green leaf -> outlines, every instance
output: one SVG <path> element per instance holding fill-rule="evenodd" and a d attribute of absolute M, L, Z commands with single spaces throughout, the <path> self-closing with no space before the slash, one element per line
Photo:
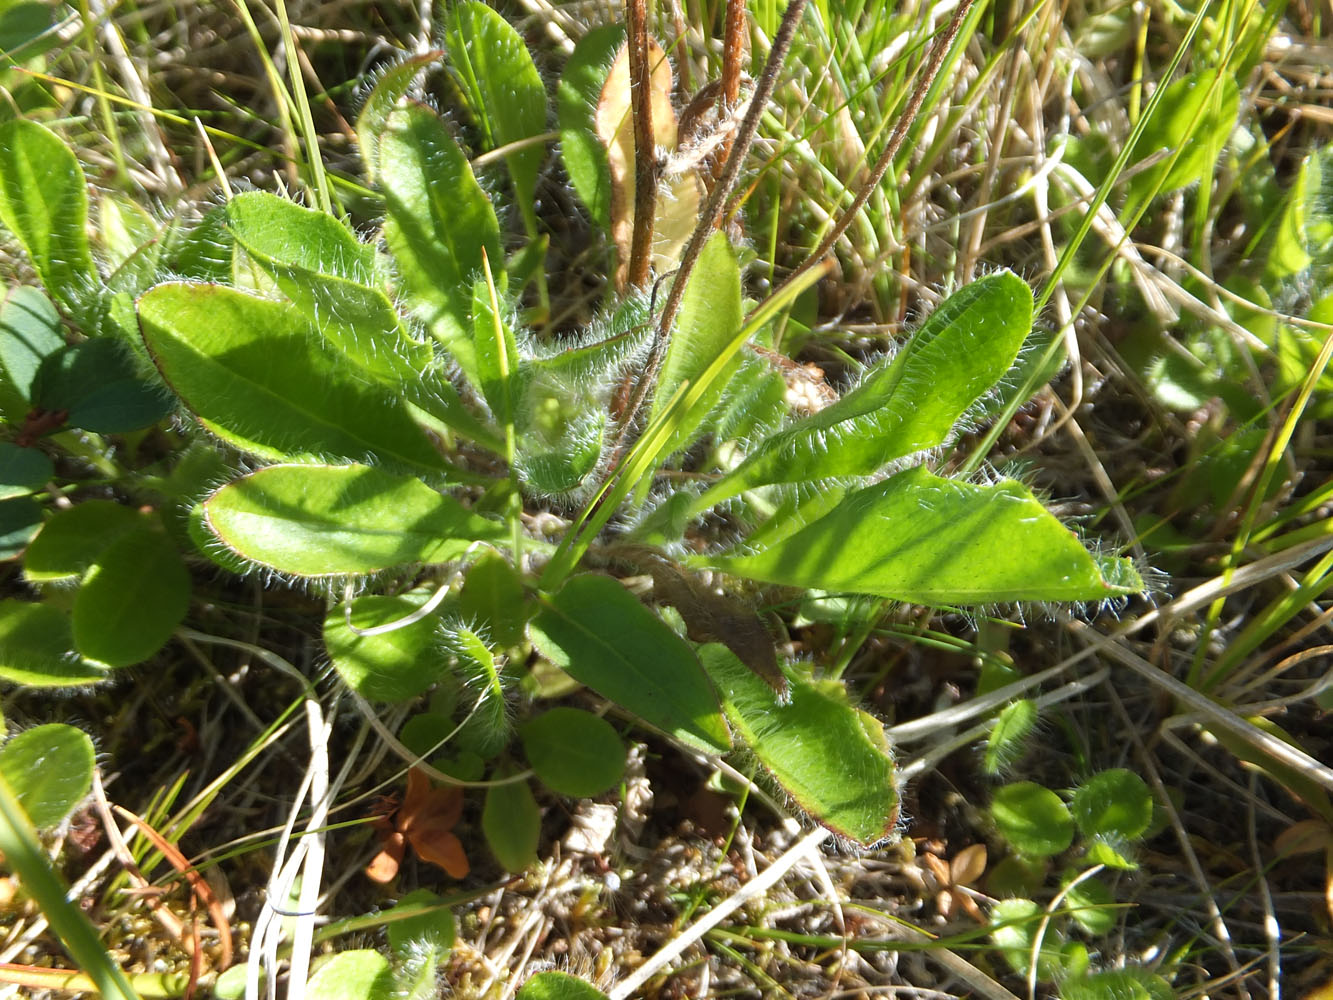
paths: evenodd
<path fill-rule="evenodd" d="M 1117 768 L 1096 773 L 1075 790 L 1070 803 L 1071 811 L 1081 831 L 1088 836 L 1108 836 L 1132 841 L 1141 836 L 1151 823 L 1153 811 L 1153 797 L 1144 780 L 1132 771 Z"/>
<path fill-rule="evenodd" d="M 986 774 L 996 775 L 1022 753 L 1028 737 L 1037 719 L 1037 706 L 1031 699 L 1021 699 L 1004 707 L 998 715 L 988 736 L 983 765 Z"/>
<path fill-rule="evenodd" d="M 1036 783 L 1025 781 L 1003 786 L 995 792 L 991 806 L 991 815 L 1001 835 L 1021 854 L 1031 857 L 1044 857 L 1057 854 L 1068 848 L 1072 842 L 1074 831 L 1074 821 L 1068 809 L 1056 793 Z"/>
<path fill-rule="evenodd" d="M 498 223 L 492 204 L 475 180 L 469 161 L 433 110 L 412 102 L 389 113 L 379 141 L 380 182 L 388 215 L 384 228 L 384 237 L 398 264 L 403 290 L 410 305 L 432 335 L 451 352 L 469 379 L 478 382 L 471 322 L 472 280 L 481 270 L 483 249 L 491 261 L 503 261 Z"/>
<path fill-rule="evenodd" d="M 1183 151 L 1172 167 L 1164 161 L 1133 176 L 1128 183 L 1128 206 L 1136 206 L 1155 191 L 1166 193 L 1211 177 L 1218 153 L 1223 149 L 1236 123 L 1239 101 L 1239 87 L 1230 72 L 1220 75 L 1218 70 L 1209 69 L 1191 74 L 1168 85 L 1157 111 L 1134 147 L 1133 159 L 1139 162 L 1154 153 L 1183 147 Z"/>
<path fill-rule="evenodd" d="M 961 416 L 1009 370 L 1032 327 L 1032 296 L 1026 282 L 1006 270 L 982 278 L 954 293 L 941 305 L 890 362 L 871 371 L 859 385 L 835 403 L 759 443 L 750 456 L 704 495 L 698 506 L 700 510 L 743 491 L 765 484 L 873 474 L 890 461 L 942 445 L 954 431 Z"/>
<path fill-rule="evenodd" d="M 25 286 L 15 286 L 7 289 L 0 307 L 0 361 L 13 384 L 25 401 L 32 401 L 32 384 L 43 359 L 66 346 L 59 315 L 49 299 L 38 289 Z"/>
<path fill-rule="evenodd" d="M 369 377 L 394 385 L 413 380 L 432 358 L 428 347 L 411 343 L 402 333 L 399 317 L 388 297 L 375 284 L 374 248 L 360 242 L 342 223 L 330 216 L 265 192 L 250 192 L 236 196 L 227 205 L 228 224 L 239 245 L 271 275 L 284 294 L 301 310 L 331 347 Z"/>
<path fill-rule="evenodd" d="M 37 532 L 42 522 L 42 506 L 30 497 L 21 496 L 0 500 L 0 560 L 12 559 L 22 552 Z"/>
<path fill-rule="evenodd" d="M 161 648 L 184 617 L 189 605 L 191 579 L 173 542 L 159 526 L 146 522 L 120 535 L 98 555 L 85 576 L 75 598 L 72 616 L 74 644 L 81 655 L 112 668 L 142 662 Z"/>
<path fill-rule="evenodd" d="M 97 236 L 100 247 L 100 258 L 108 272 L 108 287 L 137 295 L 155 282 L 164 248 L 159 223 L 148 210 L 129 197 L 113 192 L 102 192 L 98 200 Z"/>
<path fill-rule="evenodd" d="M 946 480 L 918 466 L 846 496 L 832 511 L 791 536 L 752 555 L 702 557 L 697 561 L 739 576 L 795 587 L 863 593 L 928 605 L 978 604 L 999 601 L 1093 601 L 1137 592 L 1144 586 L 1128 560 L 1098 560 L 1020 484 L 1012 480 L 985 486 Z"/>
<path fill-rule="evenodd" d="M 219 489 L 202 504 L 208 529 L 242 558 L 300 577 L 371 573 L 403 564 L 445 562 L 459 557 L 476 541 L 497 541 L 507 538 L 506 526 L 471 513 L 455 499 L 440 494 L 413 477 L 398 477 L 369 466 L 280 465 L 258 470 Z"/>
<path fill-rule="evenodd" d="M 19 239 L 47 290 L 67 306 L 76 307 L 98 280 L 87 237 L 88 205 L 85 176 L 73 153 L 58 136 L 35 122 L 19 119 L 0 124 L 0 220 Z"/>
<path fill-rule="evenodd" d="M 106 548 L 123 534 L 144 523 L 143 517 L 134 508 L 111 501 L 93 499 L 55 512 L 29 546 L 24 559 L 24 575 L 29 582 L 47 582 L 81 576 L 96 560 Z"/>
<path fill-rule="evenodd" d="M 171 402 L 166 393 L 143 377 L 132 354 L 122 343 L 108 338 L 99 338 L 63 347 L 44 358 L 37 371 L 32 384 L 33 404 L 51 412 L 67 410 L 66 424 L 101 434 L 124 433 L 150 426 L 171 412 Z"/>
<path fill-rule="evenodd" d="M 447 668 L 436 637 L 437 616 L 432 615 L 380 634 L 360 636 L 354 629 L 369 630 L 397 621 L 418 610 L 429 596 L 425 591 L 397 597 L 370 595 L 357 598 L 350 604 L 350 623 L 347 605 L 336 606 L 324 621 L 323 638 L 333 665 L 345 683 L 368 700 L 388 702 L 402 701 L 420 694 L 437 681 Z"/>
<path fill-rule="evenodd" d="M 393 958 L 396 997 L 405 1000 L 431 1000 L 438 996 L 436 969 L 448 958 L 456 937 L 456 928 L 453 914 L 441 898 L 429 890 L 419 889 L 402 897 L 396 906 L 384 912 L 387 934 Z"/>
<path fill-rule="evenodd" d="M 363 105 L 356 124 L 357 138 L 367 179 L 372 182 L 376 181 L 378 172 L 379 138 L 386 126 L 388 116 L 411 89 L 418 76 L 431 64 L 440 59 L 444 54 L 442 50 L 435 50 L 409 56 L 379 74 Z"/>
<path fill-rule="evenodd" d="M 6 859 L 6 868 L 19 877 L 27 895 L 40 906 L 52 929 L 79 968 L 85 970 L 101 997 L 111 1000 L 140 1000 L 100 939 L 98 931 L 81 909 L 67 898 L 69 891 L 57 875 L 29 820 L 6 781 L 0 780 L 0 851 Z"/>
<path fill-rule="evenodd" d="M 727 347 L 741 327 L 743 316 L 740 267 L 725 232 L 719 230 L 707 241 L 683 294 L 678 320 L 667 349 L 654 395 L 649 422 L 657 417 L 683 383 L 695 381 Z M 697 429 L 720 399 L 728 382 L 740 364 L 740 357 L 733 356 L 720 376 L 694 406 L 680 417 L 661 453 L 664 457 L 688 445 Z"/>
<path fill-rule="evenodd" d="M 28 687 L 41 688 L 87 685 L 107 678 L 107 671 L 82 660 L 73 651 L 73 640 L 68 616 L 53 606 L 11 599 L 0 601 L 0 679 Z"/>
<path fill-rule="evenodd" d="M 552 971 L 539 973 L 531 977 L 517 993 L 517 1000 L 606 1000 L 606 994 L 577 978 L 565 973 Z"/>
<path fill-rule="evenodd" d="M 482 816 L 482 828 L 488 844 L 500 865 L 509 872 L 521 872 L 537 861 L 536 854 L 540 832 L 540 812 L 527 781 L 490 786 L 487 791 Z"/>
<path fill-rule="evenodd" d="M 1087 933 L 1098 937 L 1111 933 L 1118 919 L 1117 910 L 1111 891 L 1104 882 L 1096 878 L 1085 878 L 1069 888 L 1065 898 L 1065 905 L 1070 911 L 1071 918 Z"/>
<path fill-rule="evenodd" d="M 519 734 L 526 754 L 538 777 L 547 787 L 560 794 L 581 798 L 599 795 L 616 785 L 625 770 L 626 750 L 614 728 L 599 716 L 574 708 L 556 707 L 519 726 Z"/>
<path fill-rule="evenodd" d="M 54 466 L 50 457 L 36 448 L 24 447 L 8 442 L 0 442 L 0 500 L 28 495 L 42 490 L 54 475 Z"/>
<path fill-rule="evenodd" d="M 1060 994 L 1063 1000 L 1171 1000 L 1177 995 L 1170 983 L 1160 976 L 1146 969 L 1130 967 L 1129 968 L 1105 970 L 1065 979 L 1061 984 Z"/>
<path fill-rule="evenodd" d="M 498 12 L 479 0 L 465 0 L 449 5 L 445 15 L 444 40 L 449 66 L 459 84 L 470 111 L 482 133 L 488 152 L 543 135 L 547 122 L 547 101 L 544 85 L 520 35 Z M 527 144 L 506 153 L 506 164 L 514 186 L 517 205 L 530 235 L 536 235 L 536 184 L 546 153 L 543 144 Z"/>
<path fill-rule="evenodd" d="M 526 622 L 529 615 L 529 605 L 524 589 L 522 578 L 506 560 L 497 553 L 482 556 L 468 571 L 459 594 L 459 611 L 463 620 L 474 623 L 500 649 L 517 646 L 524 639 Z"/>
<path fill-rule="evenodd" d="M 592 30 L 577 42 L 565 68 L 557 89 L 556 102 L 562 160 L 576 192 L 596 224 L 606 233 L 610 232 L 612 195 L 610 171 L 605 148 L 595 134 L 594 113 L 611 66 L 624 38 L 624 29 L 619 25 L 606 25 Z"/>
<path fill-rule="evenodd" d="M 90 791 L 94 762 L 93 743 L 86 734 L 71 726 L 60 724 L 47 724 L 20 732 L 0 747 L 0 776 L 7 782 L 34 826 L 40 829 L 50 828 L 61 822 Z"/>
<path fill-rule="evenodd" d="M 36 0 L 9 0 L 0 6 L 0 65 L 0 70 L 12 68 L 11 58 L 26 61 L 42 54 L 59 41 L 59 34 L 52 30 L 54 8 L 50 4 Z"/>
<path fill-rule="evenodd" d="M 731 746 L 715 693 L 691 647 L 615 580 L 592 574 L 571 577 L 558 592 L 544 601 L 538 614 L 529 624 L 529 636 L 542 654 L 576 680 L 632 712 L 643 721 L 692 745 L 716 753 Z"/>
<path fill-rule="evenodd" d="M 456 924 L 451 910 L 441 897 L 427 889 L 418 889 L 403 896 L 395 906 L 384 912 L 389 946 L 397 958 L 405 958 L 413 948 L 427 946 L 443 957 L 452 948 L 456 937 Z"/>
<path fill-rule="evenodd" d="M 180 234 L 169 249 L 168 258 L 170 272 L 180 277 L 198 281 L 226 283 L 232 279 L 234 260 L 234 241 L 226 225 L 226 205 L 217 205 L 208 210 L 198 222 Z"/>
<path fill-rule="evenodd" d="M 306 985 L 305 996 L 310 1000 L 392 1000 L 394 993 L 393 975 L 388 960 L 374 950 L 365 949 L 342 952 L 321 965 Z"/>
<path fill-rule="evenodd" d="M 773 690 L 723 645 L 710 644 L 700 648 L 700 659 L 721 693 L 728 721 L 766 770 L 806 813 L 840 835 L 867 846 L 886 839 L 897 826 L 900 808 L 894 760 L 880 723 L 848 703 L 843 686 L 835 681 L 819 682 L 790 677 L 790 701 L 782 703 Z"/>
<path fill-rule="evenodd" d="M 340 456 L 354 461 L 370 458 L 439 471 L 449 467 L 411 417 L 401 397 L 355 377 L 339 357 L 320 344 L 310 321 L 288 305 L 216 285 L 160 284 L 138 301 L 143 339 L 167 382 L 207 429 L 234 446 L 268 459 Z"/>
<path fill-rule="evenodd" d="M 472 309 L 475 353 L 479 386 L 486 401 L 500 423 L 505 426 L 513 422 L 518 402 L 519 379 L 519 355 L 513 330 L 502 315 L 498 315 L 491 302 L 491 288 L 485 280 L 479 279 L 473 282 Z"/>
<path fill-rule="evenodd" d="M 1043 937 L 1038 951 L 1037 974 L 1040 980 L 1052 980 L 1062 965 L 1060 953 L 1061 937 L 1052 925 L 1043 921 L 1044 911 L 1036 902 L 1028 899 L 1004 899 L 994 905 L 990 919 L 994 928 L 990 939 L 1011 967 L 1021 975 L 1027 975 L 1030 968 L 1037 930 L 1044 927 Z"/>

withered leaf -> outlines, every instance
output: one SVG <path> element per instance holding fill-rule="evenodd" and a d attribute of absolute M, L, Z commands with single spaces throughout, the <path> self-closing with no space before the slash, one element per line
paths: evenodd
<path fill-rule="evenodd" d="M 463 801 L 462 789 L 456 786 L 436 788 L 424 771 L 414 767 L 409 771 L 407 792 L 402 805 L 390 816 L 380 821 L 381 850 L 366 869 L 367 877 L 385 884 L 396 876 L 408 842 L 422 860 L 435 864 L 457 880 L 466 877 L 470 868 L 460 840 L 452 831 L 461 816 Z"/>

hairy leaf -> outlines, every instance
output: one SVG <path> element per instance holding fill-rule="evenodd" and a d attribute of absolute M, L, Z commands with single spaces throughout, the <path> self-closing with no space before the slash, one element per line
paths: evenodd
<path fill-rule="evenodd" d="M 320 344 L 309 320 L 288 305 L 216 285 L 164 284 L 152 289 L 139 300 L 139 315 L 144 341 L 167 382 L 208 429 L 236 447 L 269 459 L 340 456 L 354 461 L 373 458 L 405 466 L 442 470 L 449 467 L 414 421 L 400 396 L 356 378 L 336 355 Z"/>
<path fill-rule="evenodd" d="M 581 683 L 629 710 L 644 721 L 688 743 L 713 752 L 725 750 L 731 743 L 712 687 L 689 646 L 613 578 L 594 575 L 572 576 L 559 591 L 546 600 L 528 628 L 533 642 L 546 657 Z"/>
<path fill-rule="evenodd" d="M 764 767 L 805 812 L 840 835 L 870 846 L 893 833 L 900 809 L 893 756 L 879 722 L 849 703 L 840 683 L 791 680 L 789 701 L 781 702 L 775 692 L 723 646 L 712 644 L 700 648 L 700 658 L 722 695 L 728 722 Z"/>
<path fill-rule="evenodd" d="M 919 466 L 847 495 L 834 509 L 791 536 L 753 554 L 698 558 L 701 562 L 740 576 L 789 586 L 860 593 L 928 605 L 971 605 L 1002 601 L 1094 601 L 1139 592 L 1144 585 L 1127 559 L 1098 559 L 1022 485 L 1012 480 L 985 486 L 946 480 Z"/>
<path fill-rule="evenodd" d="M 475 541 L 498 541 L 508 536 L 505 526 L 469 512 L 456 499 L 442 495 L 413 477 L 399 477 L 369 466 L 278 465 L 259 470 L 220 488 L 202 504 L 207 528 L 234 552 L 253 562 L 302 577 L 370 573 L 402 564 L 444 562 L 462 555 Z"/>

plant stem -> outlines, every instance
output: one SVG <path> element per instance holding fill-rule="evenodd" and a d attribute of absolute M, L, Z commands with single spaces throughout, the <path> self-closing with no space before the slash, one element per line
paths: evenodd
<path fill-rule="evenodd" d="M 708 238 L 717 227 L 727 197 L 739 176 L 741 168 L 756 135 L 761 118 L 776 86 L 777 79 L 808 0 L 790 0 L 774 38 L 761 76 L 722 172 L 711 192 L 684 252 L 658 322 L 650 356 L 623 417 L 615 450 L 620 453 L 633 429 L 634 421 L 654 386 L 664 358 L 674 318 L 679 310 L 688 279 Z"/>
<path fill-rule="evenodd" d="M 629 287 L 639 289 L 646 287 L 650 274 L 651 250 L 655 221 L 657 177 L 652 109 L 651 68 L 648 63 L 648 45 L 646 0 L 626 0 L 627 40 L 635 156 L 635 206 L 627 282 Z"/>

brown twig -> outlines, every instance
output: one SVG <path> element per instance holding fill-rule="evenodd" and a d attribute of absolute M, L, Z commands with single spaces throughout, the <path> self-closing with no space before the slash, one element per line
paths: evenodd
<path fill-rule="evenodd" d="M 670 330 L 680 306 L 685 287 L 706 241 L 719 224 L 722 208 L 731 189 L 735 184 L 758 130 L 759 122 L 776 86 L 777 79 L 808 0 L 790 0 L 774 38 L 763 70 L 722 172 L 711 192 L 695 229 L 684 251 L 658 322 L 651 352 L 625 415 L 613 450 L 618 464 L 637 416 L 655 383 L 664 358 Z"/>
<path fill-rule="evenodd" d="M 745 39 L 746 7 L 745 0 L 727 0 L 726 18 L 724 32 L 723 61 L 721 94 L 719 98 L 720 118 L 724 121 L 739 100 L 742 58 L 745 51 Z M 735 137 L 729 134 L 724 140 L 718 151 L 716 162 L 726 162 Z"/>
<path fill-rule="evenodd" d="M 961 0 L 950 22 L 931 50 L 925 71 L 898 120 L 885 148 L 857 195 L 816 249 L 780 283 L 775 287 L 770 297 L 826 256 L 846 231 L 873 194 L 894 160 L 924 101 L 968 13 L 974 5 L 975 0 Z"/>
<path fill-rule="evenodd" d="M 644 288 L 649 278 L 656 201 L 657 175 L 652 114 L 651 67 L 649 63 L 646 0 L 626 0 L 627 41 L 635 158 L 635 194 L 634 215 L 627 280 L 629 288 Z"/>

